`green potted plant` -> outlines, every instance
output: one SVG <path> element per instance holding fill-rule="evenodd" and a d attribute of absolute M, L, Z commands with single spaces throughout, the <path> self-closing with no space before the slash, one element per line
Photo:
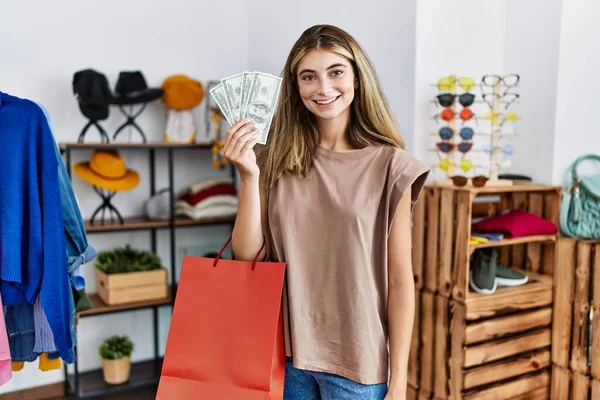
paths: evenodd
<path fill-rule="evenodd" d="M 113 384 L 120 384 L 125 382 L 130 378 L 131 362 L 131 354 L 135 346 L 128 336 L 114 335 L 105 339 L 99 349 L 99 353 L 102 362 L 103 376 L 106 383 Z"/>
<path fill-rule="evenodd" d="M 133 249 L 128 245 L 122 247 L 100 252 L 95 261 L 98 292 L 99 297 L 107 304 L 112 305 L 164 298 L 168 297 L 167 271 L 162 265 L 159 257 L 152 252 Z"/>

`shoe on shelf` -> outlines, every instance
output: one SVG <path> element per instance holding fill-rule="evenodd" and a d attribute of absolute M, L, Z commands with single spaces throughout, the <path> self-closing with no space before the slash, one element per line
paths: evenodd
<path fill-rule="evenodd" d="M 492 294 L 496 291 L 497 285 L 496 276 L 497 262 L 498 254 L 491 248 L 489 249 L 479 249 L 472 255 L 470 266 L 470 280 L 469 278 L 470 287 L 475 291 L 481 294 Z"/>
<path fill-rule="evenodd" d="M 496 272 L 496 281 L 498 286 L 520 286 L 526 284 L 528 281 L 528 276 L 525 274 L 516 270 L 501 265 L 497 265 Z"/>

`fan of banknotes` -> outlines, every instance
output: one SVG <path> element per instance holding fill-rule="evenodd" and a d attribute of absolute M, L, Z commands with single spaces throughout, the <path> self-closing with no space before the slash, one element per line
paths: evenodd
<path fill-rule="evenodd" d="M 221 83 L 210 90 L 211 94 L 230 126 L 243 118 L 255 122 L 255 127 L 258 131 L 258 144 L 266 144 L 269 130 L 280 92 L 282 79 L 274 75 L 257 71 L 253 72 L 246 71 L 221 79 Z"/>

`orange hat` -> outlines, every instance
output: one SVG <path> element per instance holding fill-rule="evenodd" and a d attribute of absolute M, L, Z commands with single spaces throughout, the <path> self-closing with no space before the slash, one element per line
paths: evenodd
<path fill-rule="evenodd" d="M 202 83 L 185 75 L 174 75 L 167 78 L 163 83 L 161 87 L 163 90 L 162 100 L 166 107 L 172 109 L 184 110 L 193 108 L 199 105 L 202 101 L 204 99 L 205 93 Z"/>
<path fill-rule="evenodd" d="M 83 180 L 90 184 L 107 190 L 118 191 L 123 191 L 132 189 L 138 185 L 139 181 L 139 174 L 135 171 L 127 169 L 123 159 L 117 150 L 95 150 L 89 162 L 83 162 L 73 166 L 73 172 Z"/>

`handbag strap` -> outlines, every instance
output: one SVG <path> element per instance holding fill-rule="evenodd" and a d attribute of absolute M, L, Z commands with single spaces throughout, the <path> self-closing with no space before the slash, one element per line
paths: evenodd
<path fill-rule="evenodd" d="M 230 236 L 222 248 L 217 255 L 213 263 L 213 267 L 216 267 L 218 261 L 225 250 L 231 241 L 232 239 L 232 235 L 230 235 Z M 256 264 L 258 258 L 263 249 L 265 248 L 266 244 L 266 240 L 264 240 L 262 246 L 252 261 L 252 271 L 254 271 Z"/>
<path fill-rule="evenodd" d="M 594 160 L 600 162 L 600 155 L 592 154 L 588 154 L 578 157 L 573 163 L 571 169 L 571 173 L 573 181 L 573 182 L 577 182 L 578 180 L 578 176 L 577 169 L 580 163 L 587 160 Z"/>

